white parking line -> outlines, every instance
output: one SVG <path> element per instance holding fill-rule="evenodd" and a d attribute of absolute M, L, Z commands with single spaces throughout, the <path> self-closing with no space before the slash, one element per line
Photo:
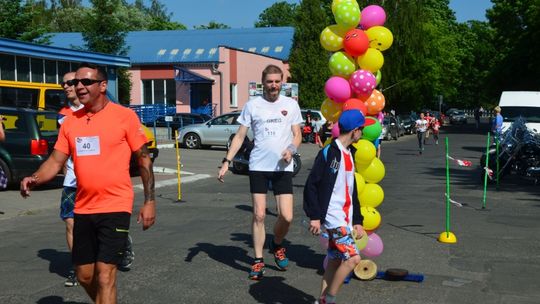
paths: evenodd
<path fill-rule="evenodd" d="M 153 171 L 154 173 L 173 174 L 177 174 L 177 170 L 175 169 L 168 168 L 164 167 L 155 166 L 153 167 Z M 185 171 L 181 170 L 181 175 L 194 175 L 195 173 Z"/>
<path fill-rule="evenodd" d="M 181 178 L 181 184 L 185 184 L 193 182 L 211 177 L 211 175 L 205 174 L 196 174 L 194 175 L 193 175 Z M 174 179 L 170 179 L 161 181 L 155 183 L 155 189 L 168 186 L 177 185 L 178 180 L 175 177 Z M 134 189 L 143 190 L 144 188 L 142 184 L 133 185 Z"/>

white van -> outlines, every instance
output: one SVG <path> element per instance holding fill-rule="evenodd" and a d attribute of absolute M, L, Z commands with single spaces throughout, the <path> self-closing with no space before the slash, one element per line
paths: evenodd
<path fill-rule="evenodd" d="M 536 91 L 506 91 L 501 94 L 499 105 L 501 108 L 501 114 L 503 117 L 503 131 L 506 130 L 515 119 L 521 116 L 527 121 L 527 127 L 536 133 L 540 133 L 540 92 Z"/>

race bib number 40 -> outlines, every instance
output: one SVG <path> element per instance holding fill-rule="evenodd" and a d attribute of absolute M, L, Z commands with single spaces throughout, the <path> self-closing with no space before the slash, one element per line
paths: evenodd
<path fill-rule="evenodd" d="M 83 156 L 100 155 L 100 145 L 99 136 L 92 136 L 88 137 L 77 137 L 75 138 L 76 146 L 76 150 L 77 156 Z"/>

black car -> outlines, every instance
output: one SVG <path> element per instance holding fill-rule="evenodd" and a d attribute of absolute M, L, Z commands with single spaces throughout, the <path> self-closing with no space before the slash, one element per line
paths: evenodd
<path fill-rule="evenodd" d="M 404 114 L 402 115 L 398 115 L 399 120 L 400 118 L 400 123 L 403 129 L 405 134 L 413 134 L 413 133 L 415 130 L 415 120 L 409 115 Z"/>
<path fill-rule="evenodd" d="M 5 132 L 5 141 L 0 143 L 0 166 L 7 176 L 8 184 L 12 186 L 20 182 L 24 176 L 28 176 L 35 172 L 39 167 L 47 158 L 52 151 L 58 135 L 57 113 L 53 112 L 9 107 L 0 107 L 0 115 L 4 116 L 3 124 Z"/>

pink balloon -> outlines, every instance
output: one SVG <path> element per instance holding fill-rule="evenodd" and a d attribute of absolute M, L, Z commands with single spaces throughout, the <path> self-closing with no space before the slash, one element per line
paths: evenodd
<path fill-rule="evenodd" d="M 376 78 L 371 72 L 366 70 L 361 69 L 354 72 L 350 75 L 349 81 L 352 91 L 357 94 L 364 95 L 371 95 L 372 91 L 376 88 Z"/>
<path fill-rule="evenodd" d="M 329 258 L 328 255 L 326 255 L 323 261 L 323 269 L 326 270 L 328 265 Z"/>
<path fill-rule="evenodd" d="M 332 138 L 337 138 L 339 136 L 340 132 L 339 128 L 338 123 L 335 123 L 332 128 L 331 131 Z"/>
<path fill-rule="evenodd" d="M 361 252 L 364 256 L 369 257 L 376 257 L 380 255 L 383 251 L 384 248 L 382 240 L 377 234 L 373 232 L 373 233 L 369 234 L 368 237 L 368 242 L 366 246 Z"/>
<path fill-rule="evenodd" d="M 349 83 L 346 79 L 337 76 L 333 76 L 328 79 L 325 85 L 325 92 L 328 97 L 332 100 L 340 103 L 344 102 L 350 98 L 352 93 L 351 94 L 351 89 Z"/>
<path fill-rule="evenodd" d="M 370 5 L 366 7 L 361 11 L 361 20 L 360 24 L 363 30 L 366 30 L 374 26 L 383 26 L 386 20 L 386 14 L 383 8 L 377 5 Z"/>

